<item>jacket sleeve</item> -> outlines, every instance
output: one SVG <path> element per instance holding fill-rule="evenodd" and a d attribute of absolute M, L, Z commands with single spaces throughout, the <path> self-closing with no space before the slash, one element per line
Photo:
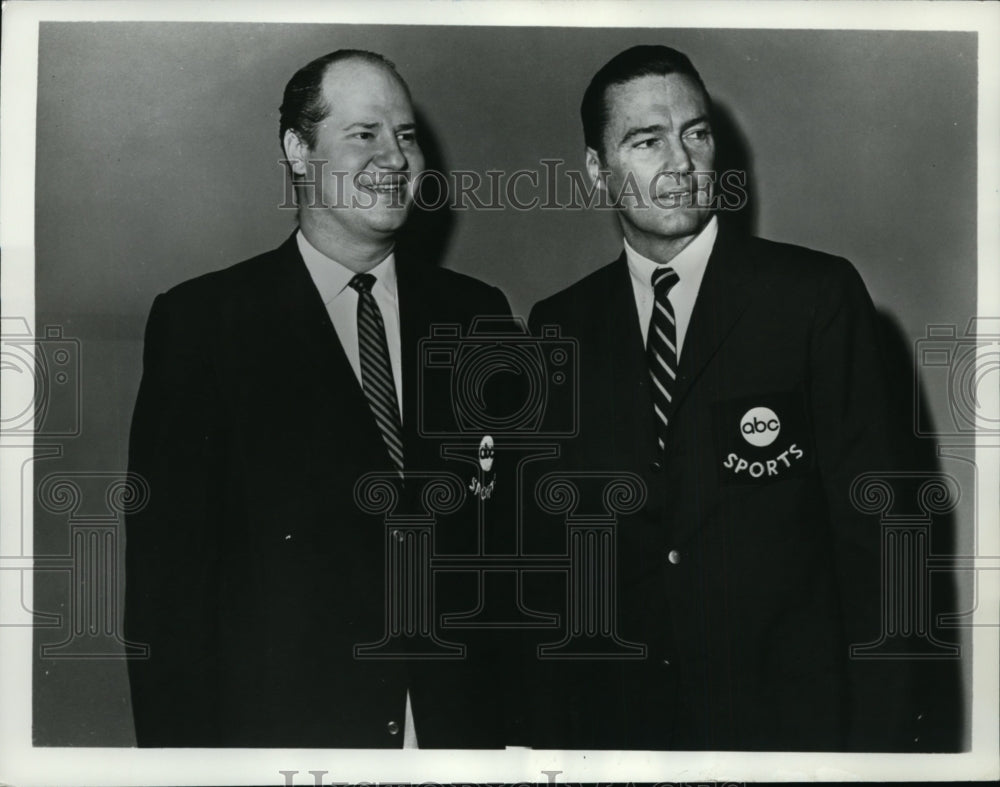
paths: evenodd
<path fill-rule="evenodd" d="M 862 473 L 891 471 L 899 467 L 899 436 L 891 433 L 883 360 L 876 312 L 859 274 L 846 260 L 838 260 L 820 285 L 812 333 L 809 391 L 819 467 L 830 513 L 833 553 L 844 625 L 849 691 L 849 725 L 846 731 L 849 750 L 906 750 L 912 747 L 913 686 L 911 664 L 907 660 L 852 658 L 849 646 L 875 642 L 880 638 L 883 585 L 882 568 L 882 532 L 879 516 L 861 511 L 851 500 L 851 483 Z"/>
<path fill-rule="evenodd" d="M 216 662 L 216 564 L 219 559 L 219 529 L 223 513 L 219 473 L 224 449 L 219 405 L 205 330 L 200 330 L 193 310 L 175 305 L 170 294 L 155 299 L 147 324 L 143 358 L 143 372 L 130 432 L 129 470 L 145 479 L 151 491 L 148 506 L 126 520 L 125 628 L 128 639 L 149 645 L 149 657 L 129 662 L 129 677 L 137 742 L 141 746 L 211 745 L 218 728 L 216 717 L 218 682 Z"/>

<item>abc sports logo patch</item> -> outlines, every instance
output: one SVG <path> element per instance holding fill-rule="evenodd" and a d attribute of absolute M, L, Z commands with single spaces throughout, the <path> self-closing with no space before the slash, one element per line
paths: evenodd
<path fill-rule="evenodd" d="M 770 408 L 763 406 L 756 406 L 747 411 L 740 420 L 740 431 L 745 441 L 754 447 L 765 447 L 771 445 L 777 438 L 781 429 L 780 421 L 776 413 Z"/>
<path fill-rule="evenodd" d="M 490 435 L 485 435 L 481 440 L 478 453 L 479 463 L 481 468 L 484 472 L 488 472 L 492 467 L 495 454 L 494 442 Z"/>
<path fill-rule="evenodd" d="M 480 478 L 473 474 L 467 488 L 470 493 L 484 502 L 492 497 L 496 484 L 495 473 L 487 483 L 486 479 L 493 465 L 495 456 L 495 448 L 493 438 L 489 435 L 485 435 L 481 440 L 477 451 L 478 461 L 482 472 Z"/>
<path fill-rule="evenodd" d="M 812 439 L 804 393 L 798 390 L 753 394 L 713 403 L 714 448 L 720 483 L 727 485 L 762 485 L 809 475 L 813 466 Z"/>

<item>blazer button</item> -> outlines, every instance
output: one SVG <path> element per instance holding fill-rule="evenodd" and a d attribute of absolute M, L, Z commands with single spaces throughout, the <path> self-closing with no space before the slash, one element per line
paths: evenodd
<path fill-rule="evenodd" d="M 387 729 L 390 735 L 397 735 L 399 731 L 399 726 L 397 722 L 393 721 L 389 721 L 387 725 Z"/>
<path fill-rule="evenodd" d="M 672 564 L 676 565 L 680 563 L 681 557 L 679 551 L 675 550 L 671 550 L 668 554 L 668 561 Z"/>
<path fill-rule="evenodd" d="M 659 472 L 664 468 L 662 463 L 658 458 L 650 463 L 650 470 L 653 472 Z"/>
<path fill-rule="evenodd" d="M 670 661 L 665 658 L 661 660 L 661 665 L 665 668 L 669 668 L 671 665 Z"/>

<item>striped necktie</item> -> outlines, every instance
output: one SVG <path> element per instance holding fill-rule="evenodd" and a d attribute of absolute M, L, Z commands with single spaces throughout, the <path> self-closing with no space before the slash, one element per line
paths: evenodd
<path fill-rule="evenodd" d="M 657 423 L 657 437 L 659 449 L 663 450 L 678 362 L 675 315 L 667 294 L 679 280 L 678 275 L 669 266 L 655 269 L 651 279 L 654 292 L 654 304 L 647 339 L 647 360 L 653 384 L 652 388 L 654 412 Z"/>
<path fill-rule="evenodd" d="M 396 393 L 382 315 L 371 291 L 377 279 L 372 274 L 362 273 L 354 276 L 349 285 L 358 292 L 357 325 L 362 387 L 372 413 L 381 432 L 390 458 L 398 473 L 402 476 L 403 466 L 402 430 Z"/>

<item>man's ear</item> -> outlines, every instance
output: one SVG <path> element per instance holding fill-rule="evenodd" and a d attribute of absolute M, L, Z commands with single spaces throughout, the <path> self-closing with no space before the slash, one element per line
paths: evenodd
<path fill-rule="evenodd" d="M 600 189 L 606 188 L 606 184 L 601 173 L 601 158 L 599 153 L 591 147 L 587 147 L 585 160 L 587 170 L 591 183 Z"/>
<path fill-rule="evenodd" d="M 304 142 L 296 131 L 292 129 L 287 129 L 282 140 L 285 157 L 288 162 L 293 174 L 305 176 L 307 164 L 309 149 L 308 145 Z"/>

